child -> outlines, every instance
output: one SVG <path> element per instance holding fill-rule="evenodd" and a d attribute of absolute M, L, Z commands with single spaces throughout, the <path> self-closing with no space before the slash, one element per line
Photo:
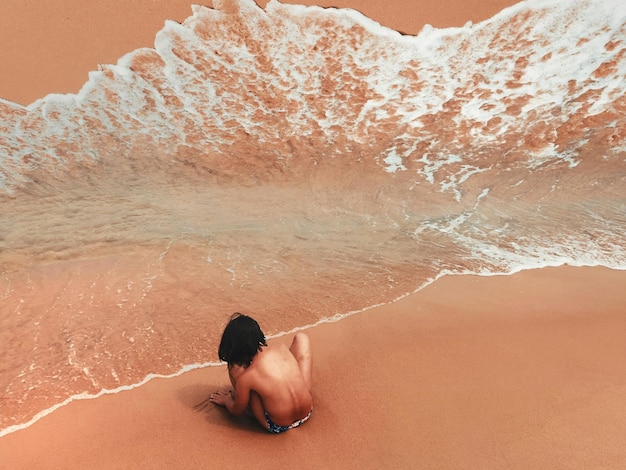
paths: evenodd
<path fill-rule="evenodd" d="M 238 416 L 248 410 L 264 428 L 273 433 L 280 433 L 296 427 L 308 420 L 312 412 L 311 378 L 312 374 L 312 360 L 308 336 L 302 333 L 296 334 L 289 349 L 283 344 L 268 346 L 264 335 L 256 320 L 236 312 L 231 318 L 223 333 L 218 352 L 220 359 L 228 364 L 229 375 L 233 390 L 229 392 L 214 392 L 208 400 L 218 405 L 225 406 L 230 413 Z"/>

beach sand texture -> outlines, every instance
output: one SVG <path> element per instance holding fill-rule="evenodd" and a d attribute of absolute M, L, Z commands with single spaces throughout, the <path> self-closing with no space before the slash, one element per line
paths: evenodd
<path fill-rule="evenodd" d="M 598 61 L 563 54 L 561 104 L 545 91 L 527 87 L 565 48 L 515 55 L 461 84 L 452 97 L 421 105 L 415 96 L 444 96 L 450 68 L 464 69 L 436 33 L 425 33 L 437 54 L 452 60 L 431 75 L 404 54 L 402 40 L 350 14 L 311 20 L 333 32 L 338 23 L 366 45 L 371 31 L 389 44 L 343 64 L 343 84 L 298 82 L 299 91 L 316 88 L 316 99 L 305 102 L 316 127 L 305 138 L 285 138 L 281 122 L 311 124 L 293 103 L 290 88 L 250 89 L 257 113 L 249 112 L 240 96 L 226 101 L 232 121 L 204 116 L 202 106 L 180 101 L 163 86 L 166 106 L 148 117 L 135 112 L 133 82 L 120 68 L 106 66 L 139 47 L 152 47 L 166 19 L 181 22 L 191 15 L 191 2 L 161 0 L 46 1 L 43 5 L 9 0 L 0 5 L 0 109 L 7 123 L 19 122 L 16 133 L 0 127 L 2 149 L 21 154 L 17 165 L 1 174 L 3 377 L 10 377 L 2 399 L 2 425 L 20 427 L 38 413 L 78 393 L 118 390 L 92 399 L 76 399 L 26 427 L 0 436 L 0 469 L 246 468 L 254 465 L 298 468 L 610 468 L 626 467 L 626 248 L 621 235 L 625 226 L 625 102 L 619 85 L 624 61 L 623 8 L 602 31 L 576 32 L 577 47 L 603 55 Z M 295 328 L 315 324 L 307 329 L 314 349 L 314 416 L 303 427 L 279 436 L 269 435 L 248 419 L 233 419 L 217 408 L 196 412 L 192 407 L 228 382 L 225 366 L 207 366 L 217 360 L 216 345 L 223 322 L 234 309 L 258 317 L 266 332 L 287 343 Z M 428 23 L 439 29 L 486 20 L 515 2 L 373 0 L 283 2 L 287 4 L 352 7 L 385 26 L 414 36 Z M 23 108 L 50 93 L 77 93 L 101 63 L 100 81 L 85 106 L 71 109 L 71 97 Z M 161 61 L 148 51 L 129 62 L 135 72 L 161 86 Z M 215 102 L 243 88 L 232 69 L 220 69 Z M 190 39 L 174 27 L 159 36 L 176 57 L 195 63 L 178 45 Z M 215 53 L 216 63 L 246 42 L 246 35 L 229 37 Z M 449 43 L 466 49 L 466 60 L 489 30 Z M 523 27 L 533 14 L 523 11 L 514 17 L 522 42 L 533 35 Z M 94 134 L 76 134 L 63 118 L 76 115 Z M 148 373 L 176 375 L 182 365 L 199 368 L 169 378 L 155 378 L 133 389 Z M 363 85 L 359 60 L 373 60 L 373 81 Z M 216 139 L 204 141 L 194 124 L 200 115 Z M 322 55 L 319 76 L 333 73 L 332 54 Z M 384 68 L 403 63 L 398 83 L 386 78 Z M 136 125 L 142 118 L 153 124 L 156 144 Z M 102 165 L 74 156 L 102 150 Z M 94 141 L 63 145 L 64 136 L 83 135 Z M 55 148 L 35 169 L 36 149 Z M 215 0 L 207 5 L 227 11 L 237 2 Z M 131 123 L 129 135 L 112 131 L 116 122 Z M 195 18 L 198 34 L 220 36 Z M 159 119 L 183 124 L 170 134 Z M 483 274 L 447 275 L 393 303 L 446 272 Z M 316 324 L 321 318 L 359 312 L 331 322 Z M 505 57 L 497 32 L 490 46 Z M 239 155 L 243 163 L 214 156 Z M 54 158 L 67 158 L 59 173 Z M 193 91 L 195 71 L 184 85 Z M 266 73 L 267 62 L 250 61 Z"/>

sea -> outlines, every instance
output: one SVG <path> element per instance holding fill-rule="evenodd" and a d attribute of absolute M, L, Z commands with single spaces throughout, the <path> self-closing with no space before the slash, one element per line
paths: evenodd
<path fill-rule="evenodd" d="M 0 98 L 0 392 L 0 436 L 28 426 L 55 409 L 77 399 L 91 398 L 139 386 L 152 378 L 174 376 L 190 369 L 218 365 L 217 347 L 223 327 L 235 310 L 255 317 L 269 338 L 342 318 L 411 294 L 445 275 L 504 275 L 527 269 L 565 265 L 626 269 L 626 7 L 624 0 L 526 0 L 485 21 L 456 28 L 424 27 L 415 37 L 389 29 L 353 10 L 288 5 L 272 0 L 263 10 L 251 0 L 214 1 L 212 8 L 195 6 L 183 24 L 169 20 L 155 38 L 154 48 L 140 48 L 93 72 L 77 94 L 51 94 L 24 106 Z"/>

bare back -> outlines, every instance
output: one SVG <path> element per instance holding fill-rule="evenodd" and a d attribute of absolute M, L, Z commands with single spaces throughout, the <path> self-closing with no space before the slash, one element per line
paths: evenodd
<path fill-rule="evenodd" d="M 234 389 L 227 393 L 217 391 L 208 398 L 213 403 L 226 407 L 231 414 L 239 415 L 249 410 L 261 425 L 270 430 L 270 419 L 273 426 L 289 427 L 296 423 L 300 424 L 311 415 L 312 407 L 312 355 L 308 336 L 300 332 L 295 335 L 289 349 L 283 344 L 263 346 L 253 357 L 249 367 L 229 363 L 229 376 Z"/>
<path fill-rule="evenodd" d="M 243 386 L 250 389 L 252 396 L 255 392 L 260 399 L 263 413 L 267 413 L 276 424 L 283 425 L 288 425 L 308 414 L 312 407 L 312 398 L 310 388 L 292 351 L 282 344 L 278 344 L 265 347 L 256 355 L 248 368 L 244 370 L 237 380 L 237 388 Z M 254 398 L 251 397 L 251 405 L 253 413 L 259 419 L 258 414 L 260 410 L 255 410 Z"/>

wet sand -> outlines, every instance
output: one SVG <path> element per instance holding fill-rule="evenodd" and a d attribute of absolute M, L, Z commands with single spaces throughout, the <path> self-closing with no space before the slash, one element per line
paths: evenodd
<path fill-rule="evenodd" d="M 197 413 L 192 407 L 215 389 L 228 384 L 224 366 L 197 370 L 172 379 L 156 379 L 139 388 L 91 400 L 73 402 L 29 427 L 0 439 L 0 460 L 7 469 L 141 468 L 164 469 L 279 467 L 318 468 L 622 468 L 626 458 L 623 437 L 626 433 L 626 368 L 622 367 L 626 351 L 626 299 L 623 294 L 626 272 L 597 268 L 562 267 L 527 271 L 509 276 L 486 277 L 466 276 L 447 277 L 398 302 L 308 330 L 314 349 L 314 385 L 315 411 L 310 421 L 300 428 L 281 435 L 270 435 L 248 419 L 234 420 L 214 406 Z M 288 336 L 273 341 L 290 341 Z"/>

